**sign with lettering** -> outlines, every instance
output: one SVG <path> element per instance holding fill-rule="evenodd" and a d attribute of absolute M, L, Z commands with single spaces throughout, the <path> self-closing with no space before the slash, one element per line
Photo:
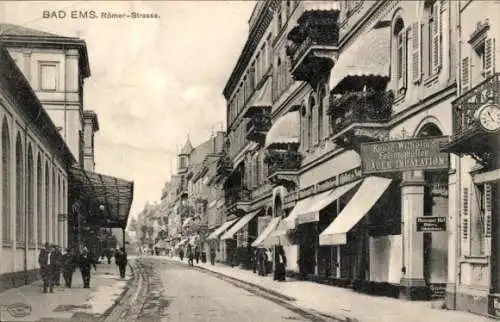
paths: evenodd
<path fill-rule="evenodd" d="M 440 151 L 441 145 L 448 142 L 448 137 L 444 136 L 439 137 L 434 137 L 416 138 L 383 142 L 369 143 L 361 144 L 360 153 L 363 173 L 366 174 L 390 172 L 410 170 L 432 170 L 445 169 L 449 168 L 449 154 Z"/>
<path fill-rule="evenodd" d="M 446 231 L 446 217 L 437 217 L 426 216 L 422 217 L 417 217 L 417 231 L 420 232 L 429 232 Z"/>

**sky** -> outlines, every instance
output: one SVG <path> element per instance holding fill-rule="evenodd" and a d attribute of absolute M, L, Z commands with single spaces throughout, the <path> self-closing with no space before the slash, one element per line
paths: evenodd
<path fill-rule="evenodd" d="M 248 23 L 255 1 L 75 1 L 28 1 L 22 2 L 6 1 L 0 4 L 0 21 L 17 24 L 65 36 L 78 36 L 86 40 L 92 76 L 86 80 L 84 92 L 84 108 L 96 111 L 99 118 L 100 131 L 95 136 L 96 171 L 102 173 L 134 181 L 134 198 L 130 216 L 138 215 L 147 201 L 154 202 L 160 200 L 161 190 L 175 167 L 176 154 L 189 135 L 193 145 L 203 142 L 210 136 L 212 130 L 225 129 L 225 101 L 222 91 L 239 56 L 248 35 Z M 121 13 L 132 12 L 157 13 L 160 19 L 71 19 L 71 10 Z M 66 18 L 43 18 L 43 10 L 66 12 Z"/>

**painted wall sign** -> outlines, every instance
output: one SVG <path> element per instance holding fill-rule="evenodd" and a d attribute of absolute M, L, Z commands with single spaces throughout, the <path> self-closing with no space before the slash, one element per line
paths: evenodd
<path fill-rule="evenodd" d="M 425 216 L 423 217 L 418 217 L 416 218 L 417 222 L 417 232 L 433 232 L 446 231 L 446 217 L 437 217 Z"/>
<path fill-rule="evenodd" d="M 365 174 L 413 170 L 432 170 L 445 169 L 449 168 L 449 154 L 440 151 L 441 144 L 448 143 L 448 137 L 444 136 L 436 137 L 416 138 L 383 142 L 369 143 L 361 144 L 361 148 L 360 153 L 363 173 Z"/>

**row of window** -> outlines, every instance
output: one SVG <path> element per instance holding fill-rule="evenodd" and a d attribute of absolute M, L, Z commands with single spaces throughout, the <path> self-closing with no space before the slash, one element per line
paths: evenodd
<path fill-rule="evenodd" d="M 265 154 L 263 149 L 248 155 L 245 164 L 246 164 L 246 171 L 245 175 L 246 181 L 246 187 L 250 189 L 256 188 L 262 185 L 267 181 L 268 169 L 268 165 L 264 161 Z"/>
<path fill-rule="evenodd" d="M 50 167 L 48 162 L 43 163 L 41 154 L 36 155 L 36 164 L 31 145 L 27 149 L 27 157 L 25 157 L 20 135 L 16 137 L 14 150 L 12 149 L 9 128 L 5 118 L 2 124 L 2 178 L 2 239 L 5 245 L 13 241 L 14 235 L 17 242 L 23 243 L 27 241 L 33 245 L 36 240 L 40 244 L 46 241 L 55 242 L 60 242 L 64 240 L 63 231 L 57 217 L 59 213 L 64 213 L 66 208 L 67 185 L 61 173 Z M 11 222 L 13 209 L 11 203 L 15 199 L 15 223 Z M 15 152 L 15 168 L 11 163 L 11 152 Z M 27 237 L 25 233 L 25 220 L 27 220 Z M 25 183 L 28 183 L 28 188 L 25 192 Z M 27 170 L 25 170 L 25 161 L 27 165 Z M 14 179 L 10 176 L 15 173 Z M 27 216 L 24 215 L 27 210 Z"/>

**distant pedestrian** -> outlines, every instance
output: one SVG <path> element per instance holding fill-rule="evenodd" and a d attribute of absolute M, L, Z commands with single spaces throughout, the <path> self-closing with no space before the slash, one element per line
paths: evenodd
<path fill-rule="evenodd" d="M 105 252 L 106 257 L 107 259 L 108 265 L 111 264 L 112 254 L 112 253 L 111 249 L 107 249 Z"/>
<path fill-rule="evenodd" d="M 186 255 L 188 259 L 188 262 L 189 266 L 194 266 L 193 261 L 194 254 L 193 253 L 192 247 L 189 243 L 187 247 L 187 251 Z"/>
<path fill-rule="evenodd" d="M 92 255 L 88 250 L 86 247 L 84 247 L 82 253 L 79 258 L 79 262 L 80 270 L 82 274 L 83 284 L 84 284 L 84 288 L 90 288 L 91 268 L 92 265 L 94 267 L 95 271 L 97 271 L 96 266 L 96 262 Z"/>
<path fill-rule="evenodd" d="M 259 261 L 258 256 L 258 250 L 256 249 L 254 249 L 251 254 L 251 262 L 253 273 L 256 273 L 257 271 Z"/>
<path fill-rule="evenodd" d="M 54 283 L 56 286 L 60 286 L 61 275 L 62 271 L 63 261 L 63 257 L 60 246 L 56 245 L 54 245 L 56 259 L 55 264 L 54 279 Z"/>
<path fill-rule="evenodd" d="M 258 273 L 260 276 L 264 276 L 267 275 L 267 267 L 268 257 L 265 250 L 264 249 L 260 249 L 262 250 L 259 250 L 259 268 Z"/>
<path fill-rule="evenodd" d="M 71 288 L 72 284 L 72 278 L 77 265 L 75 256 L 72 251 L 68 248 L 63 256 L 63 275 L 66 287 Z"/>
<path fill-rule="evenodd" d="M 199 246 L 196 246 L 195 249 L 194 257 L 196 262 L 197 265 L 199 263 L 200 255 L 200 250 Z"/>
<path fill-rule="evenodd" d="M 123 279 L 125 278 L 126 268 L 126 267 L 128 263 L 127 254 L 124 247 L 120 249 L 118 249 L 115 254 L 115 262 L 119 269 L 120 278 Z"/>
<path fill-rule="evenodd" d="M 215 259 L 216 255 L 215 248 L 210 248 L 210 257 L 211 265 L 215 265 Z"/>
<path fill-rule="evenodd" d="M 285 281 L 286 277 L 286 266 L 287 260 L 284 251 L 283 247 L 281 245 L 277 245 L 279 246 L 276 246 L 275 259 L 275 269 L 274 280 L 281 281 Z"/>
<path fill-rule="evenodd" d="M 184 251 L 181 249 L 179 252 L 179 256 L 181 261 L 183 261 L 184 255 Z"/>

